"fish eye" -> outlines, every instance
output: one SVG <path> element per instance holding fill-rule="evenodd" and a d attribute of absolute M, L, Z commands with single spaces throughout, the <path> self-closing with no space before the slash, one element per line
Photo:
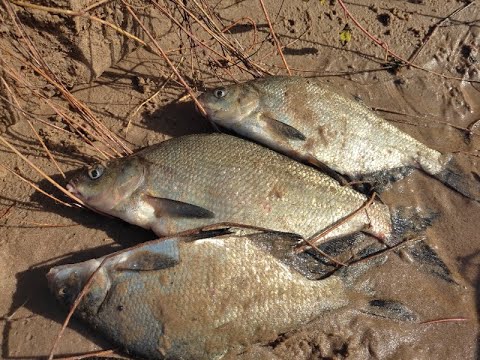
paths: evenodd
<path fill-rule="evenodd" d="M 88 177 L 89 175 L 90 179 L 95 180 L 102 176 L 102 175 L 104 171 L 104 167 L 101 165 L 99 164 L 94 167 L 88 170 Z"/>
<path fill-rule="evenodd" d="M 227 92 L 225 88 L 218 88 L 214 90 L 213 93 L 216 98 L 222 98 L 226 96 Z"/>

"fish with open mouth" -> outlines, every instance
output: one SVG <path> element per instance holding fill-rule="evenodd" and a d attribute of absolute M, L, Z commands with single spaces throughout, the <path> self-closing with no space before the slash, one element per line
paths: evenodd
<path fill-rule="evenodd" d="M 366 206 L 369 200 L 366 196 L 340 184 L 328 176 L 314 169 L 257 144 L 233 136 L 222 134 L 197 134 L 174 138 L 146 148 L 130 156 L 113 160 L 106 164 L 97 164 L 81 172 L 69 182 L 67 188 L 90 207 L 153 231 L 160 236 L 176 234 L 180 232 L 226 222 L 298 234 L 306 238 L 319 234 L 334 224 L 338 225 L 322 237 L 323 241 L 363 231 L 387 242 L 392 242 L 412 227 L 421 229 L 426 223 L 416 213 L 392 209 L 376 200 Z"/>
<path fill-rule="evenodd" d="M 469 198 L 480 201 L 480 182 L 472 176 L 465 174 L 459 169 L 451 154 L 444 154 L 428 147 L 389 123 L 360 102 L 339 93 L 330 85 L 306 78 L 296 77 L 274 76 L 216 88 L 199 96 L 198 100 L 205 110 L 209 119 L 215 123 L 300 161 L 304 161 L 322 168 L 327 167 L 352 179 L 374 179 L 385 178 L 386 173 L 395 173 L 398 178 L 408 174 L 410 168 L 418 168 L 438 179 L 446 185 Z"/>
<path fill-rule="evenodd" d="M 249 344 L 272 341 L 279 334 L 295 329 L 328 311 L 354 302 L 371 314 L 403 321 L 414 321 L 417 315 L 399 303 L 371 300 L 367 303 L 364 296 L 357 293 L 343 275 L 332 275 L 321 280 L 309 280 L 273 255 L 266 249 L 256 246 L 266 236 L 289 242 L 297 239 L 290 234 L 253 232 L 245 229 L 226 229 L 227 233 L 205 234 L 204 238 L 185 236 L 153 241 L 100 258 L 76 264 L 56 266 L 47 275 L 50 290 L 62 304 L 70 309 L 91 276 L 91 282 L 74 313 L 95 329 L 130 353 L 148 359 L 209 359 L 220 358 L 229 351 L 240 351 Z"/>

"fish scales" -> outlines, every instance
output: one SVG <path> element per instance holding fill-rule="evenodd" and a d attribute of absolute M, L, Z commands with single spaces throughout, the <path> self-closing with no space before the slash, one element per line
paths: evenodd
<path fill-rule="evenodd" d="M 198 98 L 209 118 L 218 124 L 294 158 L 319 166 L 325 165 L 339 173 L 354 178 L 381 173 L 395 169 L 407 167 L 419 168 L 466 196 L 475 199 L 480 199 L 480 183 L 460 171 L 450 154 L 443 154 L 423 144 L 377 115 L 362 103 L 338 92 L 330 85 L 311 79 L 275 76 L 222 87 L 204 93 Z"/>
<path fill-rule="evenodd" d="M 151 229 L 158 235 L 166 235 L 221 222 L 229 222 L 300 234 L 305 237 L 311 237 L 360 208 L 369 199 L 348 187 L 341 186 L 334 180 L 318 171 L 261 146 L 232 136 L 221 134 L 196 134 L 172 139 L 145 149 L 129 157 L 114 160 L 105 166 L 102 176 L 92 181 L 84 172 L 70 182 L 69 189 L 88 204 L 103 212 L 119 217 L 131 223 Z M 324 240 L 364 230 L 382 238 L 389 238 L 392 234 L 391 216 L 388 206 L 375 202 L 324 237 Z M 189 213 L 188 206 L 194 206 L 204 210 L 201 214 Z M 178 208 L 178 213 L 172 214 L 172 208 Z"/>
<path fill-rule="evenodd" d="M 334 276 L 318 281 L 309 280 L 292 270 L 268 253 L 256 247 L 253 241 L 243 235 L 229 235 L 187 242 L 179 238 L 148 243 L 134 249 L 111 256 L 95 276 L 91 287 L 76 311 L 76 315 L 81 317 L 96 329 L 129 351 L 149 359 L 177 358 L 188 359 L 210 359 L 223 355 L 226 351 L 257 342 L 274 340 L 277 334 L 294 329 L 318 316 L 324 311 L 344 306 L 348 301 L 342 279 Z M 49 286 L 60 301 L 69 307 L 89 277 L 103 260 L 99 259 L 77 264 L 54 267 L 48 274 Z M 157 269 L 152 268 L 151 261 L 157 254 L 160 258 Z M 161 262 L 169 257 L 173 259 L 164 268 Z M 146 261 L 141 260 L 147 254 Z"/>

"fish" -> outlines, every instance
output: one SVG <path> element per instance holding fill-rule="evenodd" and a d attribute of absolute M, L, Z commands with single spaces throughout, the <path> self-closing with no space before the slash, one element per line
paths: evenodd
<path fill-rule="evenodd" d="M 303 257 L 291 262 L 299 235 L 231 227 L 206 231 L 200 234 L 177 236 L 150 241 L 103 257 L 79 263 L 54 266 L 46 275 L 50 290 L 59 303 L 69 310 L 78 301 L 73 315 L 89 325 L 129 354 L 148 359 L 218 359 L 231 352 L 240 352 L 251 344 L 272 342 L 280 334 L 284 334 L 328 313 L 349 305 L 366 314 L 396 321 L 413 322 L 418 319 L 418 314 L 402 303 L 394 299 L 377 298 L 372 290 L 358 289 L 362 274 L 378 264 L 379 257 L 351 265 L 320 279 L 312 280 L 312 267 L 320 265 L 315 257 Z M 284 245 L 282 249 L 274 246 L 280 243 Z"/>
<path fill-rule="evenodd" d="M 71 307 L 91 276 L 93 281 L 76 309 L 74 314 L 130 354 L 149 359 L 215 359 L 232 350 L 240 350 L 249 344 L 274 340 L 278 334 L 293 330 L 330 310 L 339 308 L 349 303 L 349 294 L 341 277 L 333 275 L 321 280 L 309 280 L 280 261 L 268 252 L 256 246 L 255 234 L 241 229 L 234 230 L 228 229 L 228 233 L 211 235 L 198 239 L 185 236 L 153 241 L 100 258 L 78 263 L 53 267 L 47 274 L 49 288 L 58 301 L 67 308 Z M 277 234 L 273 236 L 291 238 L 290 234 Z"/>
<path fill-rule="evenodd" d="M 333 86 L 313 79 L 298 77 L 273 76 L 253 80 L 242 83 L 219 87 L 202 93 L 197 99 L 212 122 L 291 157 L 328 171 L 332 170 L 353 180 L 376 180 L 380 184 L 390 180 L 398 180 L 410 173 L 412 168 L 420 169 L 461 194 L 473 200 L 480 201 L 480 180 L 463 172 L 451 154 L 444 154 L 428 147 L 383 119 L 362 103 L 337 91 Z M 389 173 L 394 174 L 394 178 L 388 177 Z"/>
<path fill-rule="evenodd" d="M 413 228 L 423 230 L 428 224 L 427 218 L 401 209 L 392 209 L 378 201 L 370 202 L 366 196 L 339 183 L 325 174 L 262 146 L 230 135 L 213 133 L 189 135 L 170 139 L 146 148 L 126 157 L 114 159 L 105 164 L 98 163 L 80 171 L 67 185 L 67 189 L 93 209 L 153 231 L 157 236 L 165 236 L 226 222 L 297 234 L 305 238 L 310 238 L 329 228 L 329 232 L 320 237 L 322 241 L 359 232 L 365 232 L 387 242 L 394 242 Z"/>

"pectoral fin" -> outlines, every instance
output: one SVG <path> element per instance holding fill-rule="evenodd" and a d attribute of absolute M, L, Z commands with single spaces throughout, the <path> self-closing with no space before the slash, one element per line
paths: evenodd
<path fill-rule="evenodd" d="M 215 217 L 215 214 L 209 210 L 199 206 L 175 200 L 165 198 L 161 198 L 148 195 L 145 195 L 145 201 L 154 208 L 156 217 L 160 217 L 165 216 L 169 217 L 182 218 L 206 218 L 210 219 Z"/>
<path fill-rule="evenodd" d="M 292 140 L 299 140 L 303 141 L 306 140 L 306 136 L 301 132 L 295 128 L 278 120 L 274 118 L 272 114 L 266 113 L 262 113 L 259 120 L 265 123 L 267 129 L 272 132 L 278 135 L 278 136 L 285 137 Z"/>
<path fill-rule="evenodd" d="M 118 271 L 150 271 L 163 269 L 175 266 L 180 262 L 178 244 L 178 239 L 169 239 L 165 240 L 160 240 L 152 241 L 151 243 L 129 251 L 125 254 L 125 258 L 118 263 L 115 268 Z"/>

